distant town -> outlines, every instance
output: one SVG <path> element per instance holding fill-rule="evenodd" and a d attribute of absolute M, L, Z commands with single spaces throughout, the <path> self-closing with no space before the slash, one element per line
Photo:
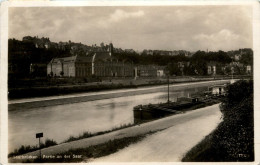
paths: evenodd
<path fill-rule="evenodd" d="M 191 52 L 184 50 L 145 50 L 138 52 L 132 49 L 123 49 L 114 47 L 113 43 L 105 44 L 103 42 L 99 45 L 94 44 L 90 46 L 80 43 L 76 43 L 71 41 L 65 42 L 52 42 L 49 38 L 25 36 L 21 41 L 16 39 L 9 39 L 8 44 L 8 72 L 9 78 L 40 77 L 88 77 L 108 77 L 112 78 L 129 77 L 165 77 L 166 75 L 173 76 L 195 76 L 236 75 L 251 75 L 253 70 L 253 51 L 249 48 L 245 48 L 237 50 L 233 50 L 225 52 L 220 50 L 215 52 L 198 50 L 197 52 Z"/>

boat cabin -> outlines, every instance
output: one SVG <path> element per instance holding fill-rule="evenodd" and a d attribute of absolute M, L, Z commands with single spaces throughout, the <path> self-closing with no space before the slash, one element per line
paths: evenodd
<path fill-rule="evenodd" d="M 210 86 L 209 91 L 211 91 L 211 94 L 217 96 L 225 96 L 226 94 L 226 85 L 215 85 L 211 87 Z"/>

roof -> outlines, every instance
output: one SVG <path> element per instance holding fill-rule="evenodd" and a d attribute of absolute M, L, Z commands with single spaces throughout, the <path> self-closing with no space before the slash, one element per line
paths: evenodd
<path fill-rule="evenodd" d="M 92 56 L 81 56 L 75 55 L 77 56 L 73 56 L 61 58 L 54 58 L 49 62 L 52 63 L 58 63 L 61 62 L 59 63 L 63 62 L 62 63 L 66 62 L 64 63 L 69 62 L 91 62 L 92 60 Z"/>
<path fill-rule="evenodd" d="M 94 58 L 92 58 L 94 63 L 94 61 L 96 61 L 100 60 L 103 61 L 118 60 L 119 60 L 116 56 L 112 55 L 112 57 L 109 52 L 96 52 L 92 57 Z"/>
<path fill-rule="evenodd" d="M 106 61 L 107 59 L 111 59 L 112 58 L 109 53 L 110 52 L 97 52 L 93 55 L 95 56 L 93 57 L 95 61 L 99 60 L 103 60 Z"/>
<path fill-rule="evenodd" d="M 227 87 L 227 84 L 219 85 L 221 84 L 217 85 L 214 85 L 208 88 L 216 88 L 223 87 L 223 88 Z"/>
<path fill-rule="evenodd" d="M 49 62 L 51 63 L 55 63 L 78 62 L 89 62 L 101 60 L 102 61 L 114 60 L 115 59 L 120 61 L 117 57 L 113 55 L 111 56 L 109 52 L 96 52 L 92 55 L 85 56 L 81 56 L 77 55 L 68 57 L 60 58 L 54 58 Z M 130 63 L 133 61 L 125 59 L 121 61 L 123 61 L 126 62 L 130 62 Z"/>
<path fill-rule="evenodd" d="M 75 57 L 75 61 L 78 62 L 92 62 L 92 56 L 80 56 L 76 55 Z"/>

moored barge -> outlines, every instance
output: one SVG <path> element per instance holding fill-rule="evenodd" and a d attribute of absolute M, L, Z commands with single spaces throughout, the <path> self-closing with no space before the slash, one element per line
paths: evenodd
<path fill-rule="evenodd" d="M 177 101 L 175 102 L 167 101 L 169 102 L 156 104 L 140 105 L 136 106 L 133 108 L 134 116 L 134 122 L 136 123 L 140 123 L 156 119 L 168 116 L 174 114 L 180 113 L 187 109 L 189 109 L 195 106 L 201 105 L 205 103 L 204 101 L 200 101 L 200 99 L 196 97 L 190 97 L 192 98 L 184 97 L 180 97 L 182 98 L 177 98 Z"/>

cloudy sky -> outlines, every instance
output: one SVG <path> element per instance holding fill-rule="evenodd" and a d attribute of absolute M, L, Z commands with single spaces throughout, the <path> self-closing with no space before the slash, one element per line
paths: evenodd
<path fill-rule="evenodd" d="M 204 50 L 232 50 L 240 48 L 252 48 L 252 8 L 249 6 L 164 6 L 160 7 L 155 7 L 35 7 L 27 8 L 23 7 L 9 8 L 9 38 L 15 38 L 20 40 L 25 36 L 49 37 L 51 41 L 57 42 L 70 40 L 74 42 L 80 42 L 88 45 L 113 42 L 114 46 L 125 49 L 130 48 L 137 50 L 149 49 L 172 50 L 178 50 L 182 49 L 191 51 Z"/>

